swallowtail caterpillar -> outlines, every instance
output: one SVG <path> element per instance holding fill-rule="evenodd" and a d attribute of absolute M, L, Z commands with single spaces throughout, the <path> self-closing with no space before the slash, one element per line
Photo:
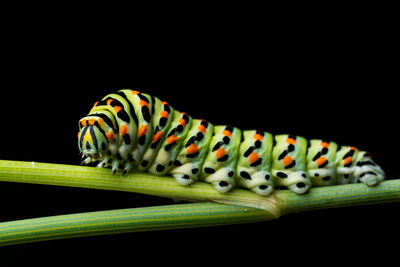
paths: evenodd
<path fill-rule="evenodd" d="M 125 174 L 131 171 L 146 171 L 156 175 L 172 175 L 180 185 L 189 185 L 199 180 L 210 183 L 220 192 L 226 193 L 236 187 L 247 188 L 262 196 L 270 195 L 276 187 L 285 187 L 298 194 L 306 193 L 312 186 L 326 186 L 361 182 L 369 186 L 375 186 L 385 179 L 385 173 L 372 159 L 370 154 L 351 146 L 338 147 L 336 143 L 326 140 L 308 140 L 299 136 L 285 134 L 273 136 L 270 132 L 255 130 L 241 130 L 233 126 L 221 125 L 214 125 L 208 121 L 196 119 L 183 112 L 176 110 L 166 102 L 150 95 L 133 90 L 124 89 L 106 96 L 101 100 L 96 102 L 88 115 L 79 121 L 78 145 L 82 156 L 82 164 L 98 162 L 98 167 L 111 167 L 113 175 L 119 169 Z"/>

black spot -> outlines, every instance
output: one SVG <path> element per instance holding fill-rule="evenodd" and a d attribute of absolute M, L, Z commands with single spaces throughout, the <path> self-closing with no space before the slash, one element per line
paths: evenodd
<path fill-rule="evenodd" d="M 304 178 L 307 178 L 307 174 L 306 173 L 302 173 L 302 175 L 300 175 Z"/>
<path fill-rule="evenodd" d="M 282 178 L 287 178 L 288 177 L 285 173 L 281 172 L 277 172 L 276 175 L 277 177 Z"/>
<path fill-rule="evenodd" d="M 199 169 L 198 168 L 194 168 L 191 170 L 192 174 L 194 174 L 198 173 Z"/>
<path fill-rule="evenodd" d="M 144 136 L 139 137 L 139 145 L 144 145 L 146 141 L 146 135 L 142 135 Z"/>
<path fill-rule="evenodd" d="M 289 152 L 288 150 L 285 150 L 279 155 L 278 160 L 282 160 Z"/>
<path fill-rule="evenodd" d="M 233 177 L 234 173 L 234 171 L 230 171 L 228 174 L 229 177 Z"/>
<path fill-rule="evenodd" d="M 178 129 L 175 131 L 179 132 L 182 132 L 184 128 L 183 125 L 179 124 L 181 125 L 179 125 L 175 128 Z"/>
<path fill-rule="evenodd" d="M 240 175 L 242 178 L 251 180 L 251 177 L 249 173 L 245 171 L 241 171 L 240 174 Z"/>
<path fill-rule="evenodd" d="M 129 134 L 125 134 L 123 137 L 123 139 L 125 143 L 125 144 L 129 145 L 131 143 L 131 139 Z"/>
<path fill-rule="evenodd" d="M 367 165 L 376 166 L 376 164 L 371 161 L 365 161 L 363 162 L 357 162 L 356 166 L 362 167 L 363 166 Z"/>
<path fill-rule="evenodd" d="M 228 160 L 229 156 L 228 154 L 225 155 L 217 159 L 218 162 L 222 162 Z"/>
<path fill-rule="evenodd" d="M 91 149 L 89 142 L 87 140 L 86 145 L 86 149 Z"/>
<path fill-rule="evenodd" d="M 314 175 L 315 177 L 319 177 L 319 173 L 315 173 Z"/>
<path fill-rule="evenodd" d="M 156 169 L 157 172 L 162 172 L 165 168 L 163 165 L 159 164 L 157 164 Z"/>
<path fill-rule="evenodd" d="M 196 138 L 199 142 L 200 141 L 204 138 L 204 134 L 202 132 L 198 132 L 196 136 Z"/>
<path fill-rule="evenodd" d="M 192 136 L 185 145 L 185 148 L 190 146 L 191 144 L 196 143 L 194 142 L 198 139 L 197 138 L 196 136 Z"/>
<path fill-rule="evenodd" d="M 213 152 L 219 149 L 224 143 L 221 141 L 219 142 L 217 142 L 214 146 L 212 150 L 212 152 Z"/>
<path fill-rule="evenodd" d="M 175 160 L 174 163 L 175 166 L 182 166 L 182 164 L 179 160 Z"/>
<path fill-rule="evenodd" d="M 168 166 L 172 165 L 173 161 L 169 161 Z"/>
<path fill-rule="evenodd" d="M 206 129 L 208 126 L 208 122 L 204 120 L 202 120 L 200 124 L 204 126 Z"/>
<path fill-rule="evenodd" d="M 328 181 L 332 178 L 329 176 L 327 176 L 321 179 L 324 181 Z"/>
<path fill-rule="evenodd" d="M 161 139 L 157 140 L 157 141 L 152 143 L 150 146 L 151 149 L 153 149 L 157 148 L 157 146 Z"/>
<path fill-rule="evenodd" d="M 219 186 L 224 187 L 228 186 L 229 184 L 225 181 L 220 181 L 219 184 Z"/>
<path fill-rule="evenodd" d="M 264 131 L 258 130 L 256 130 L 256 134 L 258 134 L 262 136 L 266 135 L 265 134 Z"/>
<path fill-rule="evenodd" d="M 270 179 L 270 175 L 268 174 L 266 174 L 264 178 L 267 180 L 269 180 Z"/>
<path fill-rule="evenodd" d="M 194 158 L 198 156 L 199 155 L 199 151 L 194 152 L 196 153 L 186 154 L 187 159 L 188 158 Z"/>
<path fill-rule="evenodd" d="M 318 152 L 313 158 L 312 160 L 315 161 L 319 158 L 321 157 L 321 152 Z"/>
<path fill-rule="evenodd" d="M 187 124 L 189 121 L 189 116 L 185 114 L 183 114 L 182 118 L 184 119 Z"/>
<path fill-rule="evenodd" d="M 165 112 L 166 110 L 169 114 L 171 110 L 169 105 L 168 104 L 164 104 L 163 107 Z"/>
<path fill-rule="evenodd" d="M 151 116 L 150 115 L 150 111 L 148 107 L 146 106 L 142 106 L 142 108 L 141 109 L 144 120 L 148 123 L 150 123 Z"/>
<path fill-rule="evenodd" d="M 258 158 L 257 160 L 250 164 L 251 167 L 255 167 L 261 164 L 262 162 L 262 158 Z"/>
<path fill-rule="evenodd" d="M 243 155 L 245 156 L 243 157 L 247 157 L 254 151 L 255 147 L 254 146 L 250 146 L 245 152 Z"/>
<path fill-rule="evenodd" d="M 324 163 L 318 166 L 319 168 L 323 168 L 328 164 L 328 160 L 327 159 Z"/>
<path fill-rule="evenodd" d="M 124 164 L 120 163 L 122 164 L 119 164 L 118 168 L 120 169 L 124 169 Z"/>
<path fill-rule="evenodd" d="M 290 152 L 295 150 L 295 146 L 293 144 L 289 144 L 288 149 L 289 153 Z"/>
<path fill-rule="evenodd" d="M 186 174 L 181 177 L 184 179 L 189 179 L 190 178 L 188 174 L 187 176 Z"/>
<path fill-rule="evenodd" d="M 256 148 L 260 148 L 262 146 L 262 142 L 260 140 L 256 140 L 258 141 L 255 141 L 254 145 Z"/>
<path fill-rule="evenodd" d="M 177 132 L 177 128 L 174 128 L 169 131 L 171 132 L 169 132 L 167 137 L 169 137 L 173 135 Z"/>
<path fill-rule="evenodd" d="M 122 109 L 118 112 L 117 111 L 117 116 L 122 120 L 128 123 L 130 122 L 130 118 L 128 114 L 124 109 L 122 105 L 121 104 Z"/>
<path fill-rule="evenodd" d="M 329 150 L 327 147 L 324 147 L 321 151 L 322 155 L 327 154 Z"/>
<path fill-rule="evenodd" d="M 205 167 L 204 170 L 205 173 L 211 174 L 215 173 L 215 170 L 211 168 L 207 167 Z"/>
<path fill-rule="evenodd" d="M 344 159 L 350 156 L 351 158 L 354 154 L 355 150 L 353 149 L 349 151 L 343 156 L 343 160 Z"/>
<path fill-rule="evenodd" d="M 101 146 L 102 150 L 106 150 L 106 148 L 107 148 L 105 143 L 102 143 Z"/>
<path fill-rule="evenodd" d="M 119 152 L 118 154 L 117 152 L 116 157 L 118 160 L 122 160 L 122 157 Z"/>
<path fill-rule="evenodd" d="M 352 161 L 349 162 L 349 163 L 342 165 L 345 167 L 351 167 L 352 163 Z"/>
<path fill-rule="evenodd" d="M 224 136 L 223 139 L 224 144 L 229 144 L 230 142 L 230 138 L 228 136 Z"/>
<path fill-rule="evenodd" d="M 143 160 L 141 164 L 142 167 L 146 167 L 147 166 L 149 162 L 147 160 Z"/>
<path fill-rule="evenodd" d="M 259 188 L 261 190 L 265 190 L 269 187 L 266 185 L 260 185 Z"/>
<path fill-rule="evenodd" d="M 295 185 L 299 188 L 303 188 L 307 185 L 305 183 L 301 182 L 300 182 Z"/>
<path fill-rule="evenodd" d="M 344 178 L 346 179 L 349 178 L 349 174 L 344 174 Z"/>
<path fill-rule="evenodd" d="M 171 150 L 172 146 L 176 144 L 176 142 L 169 144 L 167 144 L 164 148 L 164 150 L 168 152 L 169 151 Z"/>
<path fill-rule="evenodd" d="M 159 122 L 159 126 L 162 127 L 164 127 L 166 124 L 168 120 L 168 118 L 163 117 L 161 118 L 160 118 Z"/>
<path fill-rule="evenodd" d="M 295 166 L 296 162 L 294 159 L 290 164 L 287 165 L 283 168 L 287 169 L 291 168 Z"/>

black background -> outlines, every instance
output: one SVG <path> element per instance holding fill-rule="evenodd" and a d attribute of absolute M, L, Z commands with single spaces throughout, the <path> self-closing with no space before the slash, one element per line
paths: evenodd
<path fill-rule="evenodd" d="M 39 34 L 31 28 L 8 40 L 2 63 L 1 132 L 0 159 L 73 164 L 80 164 L 76 139 L 78 119 L 86 115 L 93 103 L 107 94 L 123 88 L 135 89 L 154 95 L 196 118 L 204 118 L 216 124 L 230 124 L 243 129 L 261 129 L 274 133 L 292 133 L 309 138 L 325 138 L 344 145 L 353 145 L 371 152 L 375 160 L 386 170 L 388 178 L 397 178 L 398 124 L 398 75 L 394 68 L 393 42 L 389 35 L 378 36 L 379 41 L 369 37 L 355 37 L 351 34 L 333 36 L 319 31 L 319 36 L 289 33 L 265 40 L 264 33 L 243 31 L 241 35 L 216 33 L 203 38 L 183 32 L 180 40 L 174 36 L 155 35 L 151 41 L 131 34 L 109 36 L 80 33 L 67 35 L 50 32 Z M 136 261 L 162 259 L 165 263 L 174 261 L 188 264 L 185 255 L 196 257 L 196 262 L 241 258 L 266 263 L 272 257 L 309 263 L 314 256 L 321 255 L 339 263 L 348 255 L 354 260 L 366 258 L 388 257 L 391 242 L 399 239 L 397 212 L 400 208 L 399 204 L 383 204 L 370 206 L 342 208 L 286 215 L 275 221 L 230 226 L 150 232 L 60 240 L 20 245 L 0 249 L 14 253 L 33 251 L 37 257 L 50 253 L 56 256 L 73 258 L 78 255 L 92 257 L 129 258 Z M 89 211 L 173 204 L 169 199 L 128 193 L 37 185 L 5 183 L 0 184 L 0 221 L 4 221 Z"/>

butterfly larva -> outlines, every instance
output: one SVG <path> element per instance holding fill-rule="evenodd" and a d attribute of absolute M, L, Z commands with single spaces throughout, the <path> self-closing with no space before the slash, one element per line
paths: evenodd
<path fill-rule="evenodd" d="M 88 115 L 79 121 L 78 145 L 83 157 L 82 163 L 99 162 L 97 167 L 111 167 L 113 174 L 119 169 L 126 173 L 132 170 L 145 171 L 158 175 L 171 174 L 180 185 L 189 185 L 198 180 L 210 183 L 220 192 L 227 192 L 236 186 L 249 189 L 260 195 L 267 196 L 277 187 L 285 187 L 299 194 L 307 192 L 311 186 L 325 186 L 361 182 L 369 186 L 374 186 L 384 180 L 385 173 L 372 159 L 370 154 L 349 146 L 342 146 L 339 150 L 336 143 L 326 140 L 307 140 L 302 137 L 293 135 L 273 135 L 267 132 L 256 130 L 243 130 L 230 126 L 215 126 L 208 121 L 191 118 L 188 114 L 175 110 L 167 103 L 147 94 L 125 89 L 106 96 L 100 101 L 96 102 Z"/>

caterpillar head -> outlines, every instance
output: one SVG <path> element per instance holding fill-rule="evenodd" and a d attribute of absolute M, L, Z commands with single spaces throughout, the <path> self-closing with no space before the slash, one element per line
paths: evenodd
<path fill-rule="evenodd" d="M 92 161 L 98 160 L 102 157 L 105 152 L 108 145 L 108 141 L 101 129 L 95 125 L 86 125 L 79 130 L 78 137 L 78 145 L 79 149 L 83 156 L 88 158 Z"/>

